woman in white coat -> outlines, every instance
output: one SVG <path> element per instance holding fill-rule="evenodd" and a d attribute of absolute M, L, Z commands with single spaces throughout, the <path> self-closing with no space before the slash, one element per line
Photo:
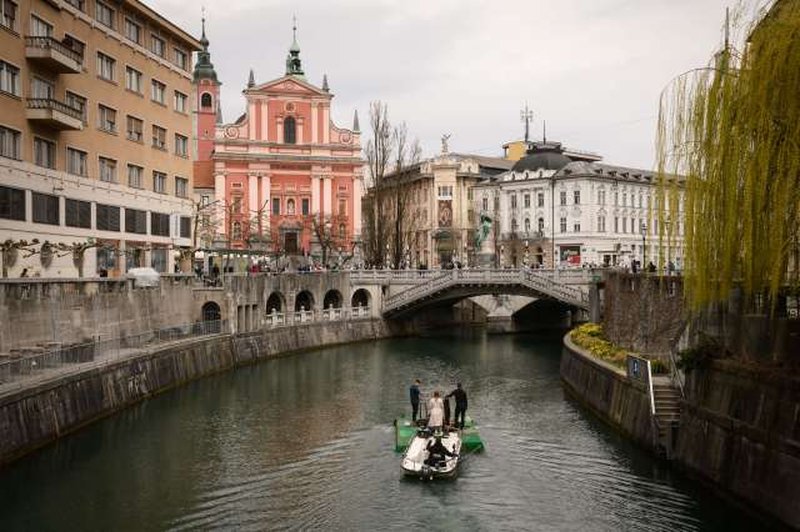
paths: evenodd
<path fill-rule="evenodd" d="M 429 411 L 428 427 L 435 430 L 442 428 L 444 419 L 444 405 L 441 397 L 439 391 L 435 391 L 432 398 L 428 401 L 428 413 Z"/>

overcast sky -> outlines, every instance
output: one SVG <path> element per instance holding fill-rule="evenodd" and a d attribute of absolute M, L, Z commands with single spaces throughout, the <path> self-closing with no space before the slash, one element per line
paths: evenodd
<path fill-rule="evenodd" d="M 200 5 L 207 6 L 207 34 L 216 70 L 223 84 L 222 101 L 225 122 L 232 121 L 244 110 L 242 91 L 252 66 L 259 84 L 284 75 L 286 54 L 292 38 L 292 15 L 298 18 L 298 39 L 307 80 L 319 86 L 326 72 L 334 95 L 333 118 L 338 125 L 351 127 L 353 111 L 358 108 L 363 131 L 367 129 L 369 103 L 377 99 L 387 103 L 392 120 L 406 122 L 411 133 L 420 139 L 425 155 L 437 153 L 442 133 L 451 133 L 450 151 L 501 156 L 503 143 L 524 136 L 519 113 L 526 101 L 533 112 L 532 138 L 541 138 L 542 120 L 547 121 L 547 137 L 573 148 L 601 153 L 608 163 L 649 168 L 654 167 L 654 136 L 659 94 L 672 77 L 691 68 L 705 65 L 722 41 L 726 5 L 736 4 L 736 0 L 321 0 L 204 0 L 204 4 L 181 0 L 145 0 L 148 4 L 195 36 L 200 37 Z M 747 0 L 743 9 L 749 16 L 758 0 Z"/>

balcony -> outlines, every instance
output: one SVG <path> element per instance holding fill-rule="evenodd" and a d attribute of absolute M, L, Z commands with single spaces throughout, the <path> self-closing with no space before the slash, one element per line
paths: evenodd
<path fill-rule="evenodd" d="M 83 130 L 83 125 L 82 112 L 64 103 L 54 99 L 46 98 L 28 98 L 26 114 L 27 119 L 59 130 Z"/>
<path fill-rule="evenodd" d="M 82 69 L 83 58 L 82 55 L 61 42 L 52 37 L 42 36 L 26 36 L 26 58 L 42 67 L 54 72 L 65 73 L 80 73 Z"/>

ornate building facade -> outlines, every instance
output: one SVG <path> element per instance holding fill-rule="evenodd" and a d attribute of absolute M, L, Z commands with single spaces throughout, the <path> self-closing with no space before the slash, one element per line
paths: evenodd
<path fill-rule="evenodd" d="M 200 197 L 202 217 L 215 219 L 215 247 L 230 250 L 248 250 L 263 255 L 312 255 L 321 262 L 337 253 L 352 253 L 361 231 L 362 168 L 360 136 L 357 113 L 351 130 L 336 126 L 331 119 L 332 94 L 325 76 L 319 88 L 305 78 L 296 33 L 286 60 L 286 71 L 282 77 L 263 83 L 256 83 L 252 70 L 244 92 L 246 112 L 232 123 L 221 124 L 218 80 L 207 51 L 208 41 L 203 37 L 203 48 L 195 68 L 197 160 L 195 164 L 196 192 Z"/>

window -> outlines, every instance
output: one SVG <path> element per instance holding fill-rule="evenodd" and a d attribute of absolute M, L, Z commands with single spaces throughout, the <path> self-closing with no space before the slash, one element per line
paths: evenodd
<path fill-rule="evenodd" d="M 234 241 L 238 241 L 242 239 L 242 227 L 240 222 L 237 221 L 233 223 L 232 232 L 232 238 Z"/>
<path fill-rule="evenodd" d="M 95 9 L 95 18 L 102 24 L 108 27 L 113 29 L 115 27 L 114 23 L 114 19 L 115 15 L 114 10 L 105 4 L 101 2 L 97 1 Z"/>
<path fill-rule="evenodd" d="M 96 206 L 96 229 L 99 230 L 120 232 L 120 207 L 108 205 L 98 203 Z"/>
<path fill-rule="evenodd" d="M 87 99 L 70 91 L 66 91 L 65 103 L 69 106 L 80 111 L 83 123 L 86 124 L 88 123 L 87 112 Z"/>
<path fill-rule="evenodd" d="M 638 208 L 642 208 L 643 202 L 643 197 L 641 191 L 638 196 Z"/>
<path fill-rule="evenodd" d="M 179 236 L 182 238 L 191 238 L 191 218 L 189 217 L 181 216 L 179 222 Z"/>
<path fill-rule="evenodd" d="M 52 225 L 60 225 L 59 216 L 59 199 L 57 196 L 33 192 L 32 195 L 33 217 L 33 222 Z"/>
<path fill-rule="evenodd" d="M 0 127 L 0 156 L 13 159 L 19 160 L 21 156 L 20 149 L 21 133 L 17 131 L 1 126 Z"/>
<path fill-rule="evenodd" d="M 453 186 L 439 186 L 437 190 L 439 200 L 440 199 L 452 199 L 453 195 Z"/>
<path fill-rule="evenodd" d="M 339 216 L 346 216 L 347 214 L 347 201 L 344 199 L 340 199 L 338 203 L 338 212 Z"/>
<path fill-rule="evenodd" d="M 525 218 L 524 225 L 524 229 L 526 234 L 529 234 L 531 230 L 531 223 L 529 218 Z"/>
<path fill-rule="evenodd" d="M 175 48 L 174 51 L 175 62 L 176 66 L 177 66 L 183 70 L 187 70 L 188 62 L 187 58 L 188 58 L 187 54 L 185 51 Z"/>
<path fill-rule="evenodd" d="M 154 125 L 152 128 L 152 146 L 157 149 L 166 150 L 166 129 L 159 126 Z"/>
<path fill-rule="evenodd" d="M 7 63 L 0 61 L 0 91 L 8 93 L 17 96 L 21 96 L 19 82 L 19 69 Z"/>
<path fill-rule="evenodd" d="M 74 37 L 66 33 L 61 43 L 76 53 L 79 57 L 81 65 L 83 64 L 85 53 L 86 44 Z"/>
<path fill-rule="evenodd" d="M 605 205 L 605 191 L 603 190 L 598 190 L 598 204 L 601 205 Z"/>
<path fill-rule="evenodd" d="M 537 194 L 537 206 L 541 208 L 542 207 L 544 207 L 544 193 L 541 193 L 541 192 Z"/>
<path fill-rule="evenodd" d="M 166 193 L 166 186 L 167 178 L 166 174 L 158 171 L 153 171 L 153 190 L 158 193 Z"/>
<path fill-rule="evenodd" d="M 605 217 L 603 216 L 598 216 L 597 219 L 597 231 L 600 232 L 605 232 Z"/>
<path fill-rule="evenodd" d="M 565 205 L 567 204 L 567 195 L 566 191 L 561 191 L 560 194 L 560 205 L 564 206 Z"/>
<path fill-rule="evenodd" d="M 38 77 L 33 77 L 31 81 L 31 94 L 34 99 L 53 99 L 55 90 L 53 81 Z"/>
<path fill-rule="evenodd" d="M 184 178 L 176 177 L 175 180 L 175 194 L 177 197 L 184 198 L 188 197 L 188 180 Z"/>
<path fill-rule="evenodd" d="M 543 234 L 544 230 L 544 219 L 540 217 L 537 222 L 538 232 L 542 234 Z"/>
<path fill-rule="evenodd" d="M 278 198 L 273 198 L 272 203 L 272 214 L 275 215 L 280 215 L 280 199 Z"/>
<path fill-rule="evenodd" d="M 125 208 L 125 231 L 130 233 L 143 234 L 147 233 L 147 212 L 139 210 Z"/>
<path fill-rule="evenodd" d="M 30 35 L 38 37 L 52 37 L 53 31 L 53 26 L 41 19 L 35 15 L 31 15 Z"/>
<path fill-rule="evenodd" d="M 482 197 L 482 210 L 484 211 L 488 211 L 488 198 L 484 197 L 483 199 Z"/>
<path fill-rule="evenodd" d="M 289 144 L 296 144 L 296 130 L 295 132 L 296 124 L 294 117 L 288 117 L 284 119 L 283 129 L 284 137 L 284 143 Z"/>
<path fill-rule="evenodd" d="M 107 182 L 116 183 L 117 179 L 116 172 L 116 168 L 117 164 L 116 160 L 100 156 L 99 159 L 99 172 L 100 180 Z"/>
<path fill-rule="evenodd" d="M 530 208 L 531 204 L 530 199 L 530 194 L 524 194 L 524 208 Z"/>
<path fill-rule="evenodd" d="M 24 190 L 4 186 L 0 186 L 0 219 L 5 219 L 25 221 L 26 215 L 26 198 Z"/>
<path fill-rule="evenodd" d="M 511 231 L 512 233 L 516 233 L 518 230 L 518 224 L 516 218 L 512 218 L 511 221 Z"/>
<path fill-rule="evenodd" d="M 17 4 L 10 0 L 0 0 L 0 20 L 0 24 L 10 29 L 15 30 L 16 26 L 17 8 L 18 10 Z"/>
<path fill-rule="evenodd" d="M 88 175 L 87 162 L 87 152 L 72 148 L 67 148 L 67 173 L 86 177 Z"/>
<path fill-rule="evenodd" d="M 141 33 L 141 26 L 137 23 L 128 18 L 125 18 L 124 31 L 126 38 L 140 45 Z"/>
<path fill-rule="evenodd" d="M 127 166 L 128 186 L 135 188 L 143 188 L 143 167 L 132 164 L 128 164 Z"/>
<path fill-rule="evenodd" d="M 170 236 L 170 224 L 169 215 L 155 212 L 151 212 L 151 235 L 158 236 Z"/>
<path fill-rule="evenodd" d="M 151 51 L 156 55 L 160 57 L 165 57 L 165 41 L 161 38 L 155 35 L 151 35 Z"/>
<path fill-rule="evenodd" d="M 142 73 L 139 71 L 129 66 L 126 66 L 126 89 L 127 89 L 138 94 L 142 94 Z"/>
<path fill-rule="evenodd" d="M 618 206 L 619 194 L 618 192 L 614 192 L 614 205 L 617 206 Z"/>
<path fill-rule="evenodd" d="M 310 200 L 307 198 L 303 198 L 301 201 L 301 213 L 306 216 L 310 214 Z"/>
<path fill-rule="evenodd" d="M 623 207 L 627 206 L 627 193 L 623 193 L 622 198 L 622 205 Z"/>
<path fill-rule="evenodd" d="M 70 199 L 65 199 L 65 225 L 69 227 L 91 228 L 91 203 L 86 201 L 82 201 Z"/>
<path fill-rule="evenodd" d="M 34 161 L 36 165 L 48 168 L 54 169 L 56 165 L 55 143 L 51 141 L 36 137 L 34 140 Z"/>
<path fill-rule="evenodd" d="M 178 91 L 174 91 L 174 109 L 179 112 L 183 113 L 187 112 L 187 102 L 188 98 L 187 95 L 182 93 Z"/>
<path fill-rule="evenodd" d="M 126 135 L 127 139 L 138 142 L 142 142 L 143 138 L 143 121 L 135 117 L 129 115 L 127 116 Z"/>
<path fill-rule="evenodd" d="M 85 12 L 85 0 L 66 0 L 66 2 L 82 12 Z"/>
<path fill-rule="evenodd" d="M 151 97 L 152 101 L 162 104 L 165 104 L 165 95 L 166 85 L 161 82 L 156 80 L 152 80 L 152 84 Z"/>
<path fill-rule="evenodd" d="M 510 205 L 512 209 L 516 209 L 517 207 L 517 198 L 516 194 L 511 194 L 510 197 Z"/>
<path fill-rule="evenodd" d="M 581 225 L 578 221 L 578 223 L 574 223 L 573 227 L 573 231 L 576 232 L 580 232 L 581 230 Z"/>
<path fill-rule="evenodd" d="M 97 76 L 104 80 L 115 81 L 115 65 L 116 61 L 111 57 L 100 52 L 97 52 Z"/>
<path fill-rule="evenodd" d="M 207 93 L 203 93 L 201 96 L 201 107 L 205 108 L 209 108 L 212 107 L 212 98 L 211 94 Z"/>
<path fill-rule="evenodd" d="M 622 231 L 623 233 L 627 233 L 627 217 L 623 217 L 622 220 Z"/>
<path fill-rule="evenodd" d="M 289 215 L 294 215 L 295 213 L 295 200 L 290 198 L 287 202 L 287 206 L 286 213 Z"/>
<path fill-rule="evenodd" d="M 116 133 L 116 110 L 101 104 L 97 105 L 99 110 L 98 119 L 98 125 L 99 129 L 110 133 Z"/>
<path fill-rule="evenodd" d="M 188 157 L 188 137 L 179 134 L 175 134 L 175 154 L 184 157 Z"/>
<path fill-rule="evenodd" d="M 580 205 L 580 192 L 579 190 L 575 190 L 574 193 L 574 204 L 576 205 Z"/>
<path fill-rule="evenodd" d="M 560 220 L 560 230 L 563 234 L 564 233 L 567 231 L 567 220 L 565 217 L 561 217 Z"/>
<path fill-rule="evenodd" d="M 619 219 L 618 217 L 614 217 L 614 233 L 618 233 L 619 231 Z"/>

